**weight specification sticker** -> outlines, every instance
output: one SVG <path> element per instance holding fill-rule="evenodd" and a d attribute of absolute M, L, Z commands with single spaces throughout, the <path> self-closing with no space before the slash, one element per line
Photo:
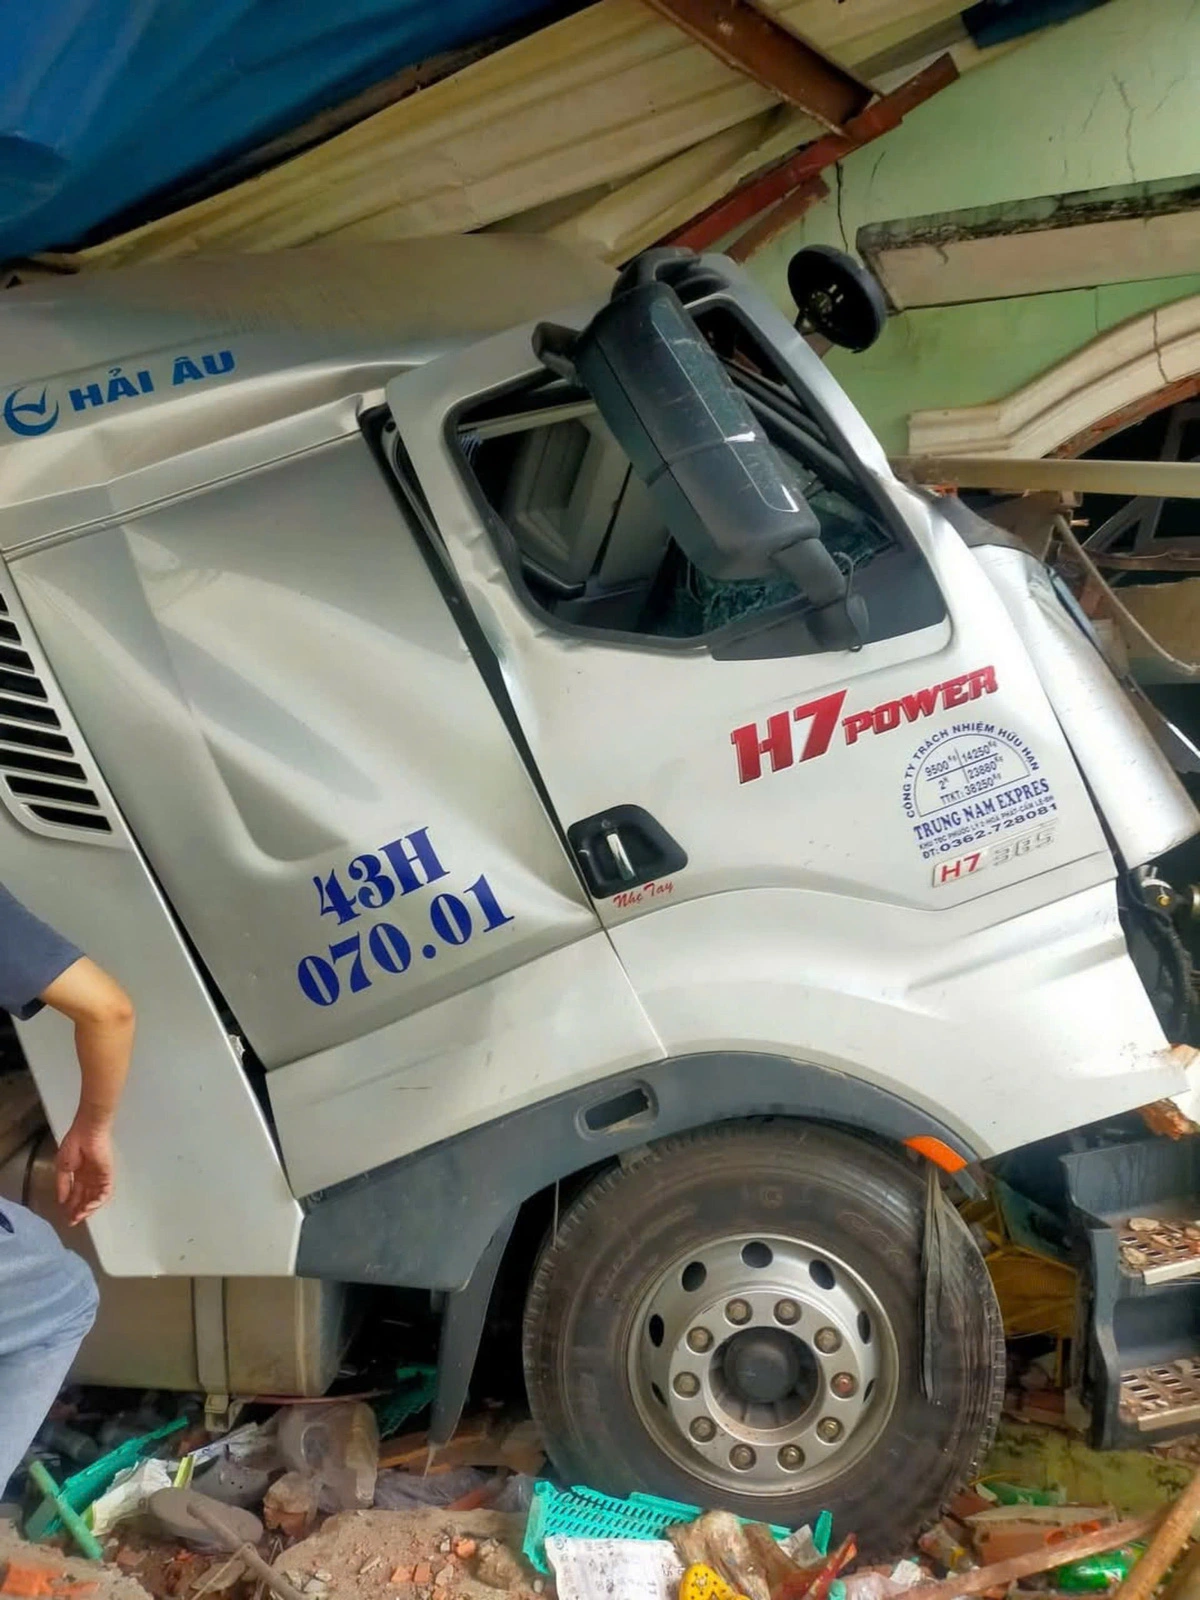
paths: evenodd
<path fill-rule="evenodd" d="M 1041 774 L 1039 760 L 1018 734 L 987 721 L 957 722 L 932 734 L 918 746 L 904 773 L 901 801 L 923 859 L 932 861 L 997 834 L 1044 820 L 1057 810 L 1048 780 Z"/>

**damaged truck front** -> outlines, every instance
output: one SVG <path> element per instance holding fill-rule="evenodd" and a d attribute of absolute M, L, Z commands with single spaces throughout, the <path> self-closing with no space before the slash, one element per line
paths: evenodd
<path fill-rule="evenodd" d="M 1004 1372 L 1000 1314 L 982 1257 L 950 1201 L 983 1161 L 1190 1091 L 1185 1025 L 1142 870 L 1200 829 L 1191 801 L 1037 561 L 952 504 L 907 488 L 802 335 L 725 259 L 655 252 L 613 278 L 540 240 L 472 238 L 145 269 L 6 293 L 0 532 L 0 827 L 7 884 L 123 980 L 140 1007 L 138 1054 L 118 1132 L 120 1190 L 91 1228 L 105 1306 L 80 1372 L 97 1379 L 240 1393 L 318 1392 L 333 1379 L 353 1297 L 370 1285 L 434 1291 L 442 1303 L 436 1433 L 458 1416 L 499 1271 L 523 1298 L 525 1379 L 551 1458 L 564 1477 L 797 1523 L 825 1504 L 878 1550 L 930 1519 L 978 1461 L 997 1418 Z M 74 1080 L 69 1033 L 45 1017 L 18 1032 L 52 1130 L 66 1125 Z M 44 1204 L 49 1135 L 7 1161 L 4 1192 Z M 547 1192 L 561 1203 L 540 1249 L 521 1245 Z"/>

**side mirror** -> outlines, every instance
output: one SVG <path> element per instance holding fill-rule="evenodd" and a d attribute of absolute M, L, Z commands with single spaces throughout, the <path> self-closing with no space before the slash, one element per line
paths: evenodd
<path fill-rule="evenodd" d="M 877 279 L 852 256 L 828 246 L 814 245 L 803 248 L 794 255 L 788 267 L 788 288 L 797 307 L 796 329 L 805 335 L 816 335 L 833 344 L 857 353 L 864 351 L 876 342 L 887 323 L 887 303 Z"/>
<path fill-rule="evenodd" d="M 848 579 L 821 542 L 819 524 L 796 479 L 686 311 L 674 289 L 649 274 L 619 280 L 614 296 L 580 334 L 548 325 L 539 325 L 534 338 L 535 353 L 550 369 L 568 373 L 585 387 L 638 475 L 656 497 L 672 535 L 695 567 L 721 581 L 789 575 L 813 607 L 812 628 L 826 648 L 855 648 L 862 643 L 861 617 L 847 606 Z"/>

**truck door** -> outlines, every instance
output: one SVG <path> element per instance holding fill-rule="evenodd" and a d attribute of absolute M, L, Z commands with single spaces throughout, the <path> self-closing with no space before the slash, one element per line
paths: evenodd
<path fill-rule="evenodd" d="M 464 587 L 603 918 L 618 926 L 668 900 L 673 906 L 731 889 L 804 884 L 931 908 L 985 893 L 1006 882 L 960 860 L 998 838 L 1046 834 L 1013 855 L 1016 875 L 1105 851 L 1101 831 L 1039 684 L 999 602 L 960 539 L 892 478 L 877 444 L 801 340 L 753 292 L 742 292 L 738 316 L 758 337 L 759 371 L 735 348 L 730 362 L 750 399 L 779 387 L 761 374 L 765 360 L 791 358 L 802 370 L 808 404 L 788 400 L 776 446 L 792 457 L 829 548 L 868 610 L 861 648 L 823 647 L 787 621 L 795 590 L 785 581 L 712 582 L 679 552 L 651 497 L 586 395 L 545 379 L 531 359 L 533 328 L 523 328 L 394 379 L 387 394 L 400 437 L 397 472 L 428 510 L 436 541 Z M 727 300 L 708 309 L 718 348 L 730 319 Z M 1064 810 L 1071 812 L 1070 841 L 1057 839 Z"/>
<path fill-rule="evenodd" d="M 797 1016 L 841 1017 L 826 1055 L 840 1064 L 870 1056 L 867 1019 L 881 991 L 897 990 L 874 1019 L 918 1061 L 931 1042 L 918 989 L 964 939 L 1114 875 L 1102 830 L 1040 684 L 999 600 L 970 550 L 928 505 L 896 482 L 879 447 L 823 366 L 777 312 L 736 274 L 688 309 L 795 469 L 828 547 L 867 606 L 862 648 L 823 646 L 795 620 L 797 592 L 784 581 L 713 582 L 685 557 L 586 392 L 537 363 L 528 326 L 396 378 L 387 395 L 399 436 L 395 466 L 467 599 L 597 906 L 668 1050 L 775 1041 L 792 1052 L 804 1037 Z M 1111 954 L 1116 906 L 1079 914 Z M 946 1058 L 940 1104 L 960 1100 L 961 1058 Z M 999 1007 L 1013 971 L 971 979 L 976 1005 L 992 982 Z M 1145 997 L 1130 993 L 1131 1014 L 1144 1024 Z"/>
<path fill-rule="evenodd" d="M 229 477 L 213 459 L 198 491 L 164 499 L 13 564 L 17 583 L 94 752 L 172 906 L 261 1065 L 292 1185 L 303 1196 L 561 1089 L 662 1053 L 550 817 L 360 430 L 316 448 L 287 451 L 288 434 L 259 443 L 265 459 Z"/>

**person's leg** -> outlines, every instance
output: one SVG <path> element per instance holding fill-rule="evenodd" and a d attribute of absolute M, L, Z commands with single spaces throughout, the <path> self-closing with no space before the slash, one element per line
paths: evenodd
<path fill-rule="evenodd" d="M 15 1471 L 62 1384 L 77 1351 L 94 1320 L 98 1298 L 93 1276 L 85 1260 L 66 1249 L 48 1223 L 22 1207 L 0 1200 L 0 1494 Z"/>

